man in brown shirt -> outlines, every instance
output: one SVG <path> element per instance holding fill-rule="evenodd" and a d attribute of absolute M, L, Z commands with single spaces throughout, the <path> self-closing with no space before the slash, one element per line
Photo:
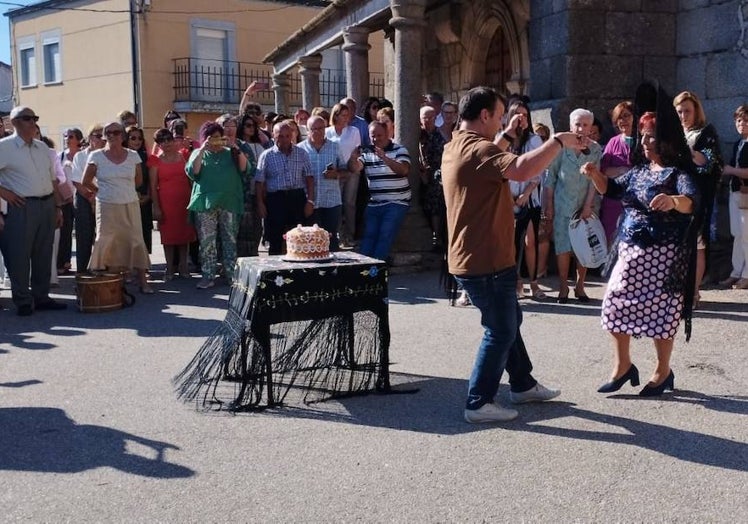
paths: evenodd
<path fill-rule="evenodd" d="M 513 202 L 508 180 L 525 181 L 546 168 L 562 148 L 584 149 L 590 140 L 573 133 L 558 133 L 539 148 L 521 156 L 503 152 L 492 141 L 500 129 L 505 106 L 504 98 L 488 87 L 477 87 L 472 89 L 459 102 L 459 113 L 462 123 L 445 149 L 442 160 L 442 176 L 447 212 L 449 270 L 467 292 L 472 302 L 481 312 L 484 333 L 469 382 L 468 398 L 464 415 L 467 422 L 474 423 L 512 420 L 518 415 L 517 411 L 500 407 L 494 400 L 503 370 L 507 368 L 511 389 L 510 398 L 514 404 L 548 400 L 558 396 L 561 391 L 545 388 L 531 376 L 532 366 L 520 333 L 522 314 L 516 296 L 517 271 L 515 267 Z M 498 144 L 514 137 L 502 135 L 496 139 Z"/>

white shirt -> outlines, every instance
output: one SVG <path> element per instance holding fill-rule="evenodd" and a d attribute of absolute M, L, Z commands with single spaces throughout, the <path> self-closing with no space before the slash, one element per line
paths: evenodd
<path fill-rule="evenodd" d="M 53 193 L 56 174 L 50 155 L 50 149 L 41 141 L 34 139 L 30 144 L 25 142 L 21 137 L 15 134 L 0 140 L 0 186 L 22 197 L 43 197 Z"/>
<path fill-rule="evenodd" d="M 90 153 L 90 148 L 87 147 L 78 152 L 74 157 L 72 162 L 72 166 L 69 178 L 72 182 L 80 184 L 88 162 L 88 157 Z"/>
<path fill-rule="evenodd" d="M 136 166 L 141 163 L 140 156 L 134 151 L 128 149 L 126 158 L 121 164 L 115 164 L 106 157 L 104 150 L 100 149 L 91 153 L 88 158 L 88 164 L 97 165 L 96 178 L 98 188 L 97 201 L 114 204 L 126 204 L 139 201 L 135 186 L 135 180 Z"/>
<path fill-rule="evenodd" d="M 326 127 L 325 135 L 328 140 L 338 143 L 339 155 L 347 162 L 354 150 L 361 146 L 361 137 L 358 129 L 351 126 L 346 126 L 339 136 L 336 132 L 334 126 Z"/>

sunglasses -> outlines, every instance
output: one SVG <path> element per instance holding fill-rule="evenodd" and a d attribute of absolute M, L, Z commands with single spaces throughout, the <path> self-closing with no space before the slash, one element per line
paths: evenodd
<path fill-rule="evenodd" d="M 103 134 L 97 133 L 93 133 L 89 135 L 92 138 L 101 139 L 103 138 Z"/>
<path fill-rule="evenodd" d="M 32 122 L 38 122 L 39 118 L 39 116 L 33 115 L 23 115 L 18 117 L 16 119 L 26 122 L 34 121 Z"/>

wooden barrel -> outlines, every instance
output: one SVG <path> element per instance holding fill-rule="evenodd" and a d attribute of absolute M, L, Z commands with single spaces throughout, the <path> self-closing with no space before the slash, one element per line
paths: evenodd
<path fill-rule="evenodd" d="M 76 276 L 76 289 L 78 309 L 82 312 L 90 313 L 114 311 L 122 308 L 124 303 L 123 282 L 122 274 L 102 274 L 100 275 L 80 275 Z"/>

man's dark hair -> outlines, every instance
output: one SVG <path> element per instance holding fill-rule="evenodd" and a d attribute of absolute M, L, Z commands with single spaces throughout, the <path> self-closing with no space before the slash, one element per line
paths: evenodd
<path fill-rule="evenodd" d="M 473 121 L 478 119 L 482 110 L 485 109 L 491 113 L 495 112 L 496 102 L 499 101 L 506 107 L 506 103 L 502 95 L 498 93 L 490 87 L 480 86 L 470 89 L 460 100 L 458 110 L 460 119 L 467 121 Z"/>
<path fill-rule="evenodd" d="M 436 101 L 441 105 L 444 101 L 444 97 L 441 93 L 437 92 L 430 92 L 426 94 L 426 97 Z"/>

